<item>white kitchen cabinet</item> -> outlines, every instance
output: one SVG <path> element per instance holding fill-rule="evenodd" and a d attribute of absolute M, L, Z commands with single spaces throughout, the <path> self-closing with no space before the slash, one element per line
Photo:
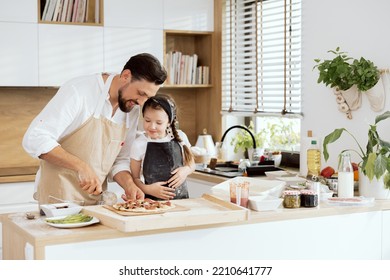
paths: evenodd
<path fill-rule="evenodd" d="M 33 182 L 21 182 L 19 183 L 0 183 L 0 214 L 19 212 L 26 212 L 30 211 L 35 212 L 38 210 L 38 206 L 37 202 L 33 200 L 34 184 Z M 0 259 L 2 259 L 2 225 L 0 222 Z"/>
<path fill-rule="evenodd" d="M 164 0 L 164 29 L 179 30 L 202 31 L 214 31 L 214 0 L 199 0 L 195 1 L 191 0 Z"/>
<path fill-rule="evenodd" d="M 147 29 L 125 28 L 114 28 L 104 27 L 104 71 L 118 73 L 123 69 L 123 67 L 130 57 L 136 54 L 147 52 L 152 54 L 162 61 L 163 57 L 163 31 L 158 29 Z"/>
<path fill-rule="evenodd" d="M 388 210 L 382 212 L 382 259 L 389 260 L 390 260 L 390 210 Z"/>
<path fill-rule="evenodd" d="M 17 22 L 22 23 L 20 22 L 31 23 L 37 23 L 37 19 L 38 15 L 37 10 L 37 0 L 11 0 L 13 1 L 5 0 L 0 0 L 0 22 Z"/>
<path fill-rule="evenodd" d="M 71 230 L 64 232 L 60 235 L 53 231 L 44 232 L 40 226 L 28 228 L 24 223 L 12 218 L 4 219 L 4 250 L 6 257 L 20 259 L 27 258 L 62 260 L 71 260 L 80 259 L 89 260 L 110 258 L 114 260 L 146 260 L 156 258 L 143 248 L 153 245 L 154 251 L 165 252 L 160 259 L 171 260 L 181 259 L 190 260 L 365 260 L 381 260 L 382 223 L 380 211 L 344 214 L 347 210 L 339 209 L 340 214 L 296 219 L 282 219 L 282 214 L 275 220 L 242 222 L 202 227 L 177 228 L 165 231 L 152 231 L 129 233 L 124 233 L 99 225 L 87 232 L 88 228 L 83 229 L 81 233 L 75 232 Z M 233 241 L 238 241 L 246 246 L 232 246 Z M 18 243 L 10 245 L 11 234 Z M 30 250 L 26 255 L 25 245 L 28 241 Z M 174 248 L 185 248 L 185 250 L 178 250 Z M 129 255 L 129 251 L 138 253 Z"/>
<path fill-rule="evenodd" d="M 163 0 L 141 0 L 143 1 L 135 0 L 112 0 L 108 1 L 104 1 L 104 23 L 105 27 L 127 27 L 136 28 L 159 29 L 163 30 Z"/>
<path fill-rule="evenodd" d="M 0 86 L 38 86 L 38 28 L 37 24 L 25 23 L 0 22 L 0 36 L 1 40 L 0 49 L 1 56 L 0 65 Z"/>
<path fill-rule="evenodd" d="M 61 25 L 47 24 L 39 24 L 39 86 L 59 86 L 70 79 L 79 76 L 103 71 L 103 59 L 104 55 L 103 40 L 103 28 L 98 26 Z"/>

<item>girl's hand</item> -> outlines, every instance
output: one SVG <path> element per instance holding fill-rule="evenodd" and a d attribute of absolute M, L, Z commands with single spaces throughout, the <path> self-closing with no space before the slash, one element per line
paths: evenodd
<path fill-rule="evenodd" d="M 158 198 L 166 200 L 173 199 L 175 196 L 175 191 L 173 188 L 167 187 L 166 188 L 167 182 L 163 181 L 165 182 L 157 182 L 150 185 L 148 185 L 148 187 L 149 191 L 147 193 Z"/>
<path fill-rule="evenodd" d="M 183 166 L 176 169 L 171 172 L 172 176 L 169 178 L 168 183 L 169 187 L 170 187 L 173 189 L 175 189 L 181 186 L 184 182 L 189 174 L 193 173 L 192 172 L 191 168 L 188 166 Z"/>

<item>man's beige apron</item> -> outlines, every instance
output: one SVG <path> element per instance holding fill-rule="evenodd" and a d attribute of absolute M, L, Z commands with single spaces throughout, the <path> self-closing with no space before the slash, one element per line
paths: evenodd
<path fill-rule="evenodd" d="M 83 125 L 71 134 L 64 138 L 60 143 L 63 149 L 79 158 L 89 164 L 99 178 L 103 188 L 103 191 L 107 189 L 107 176 L 116 158 L 119 153 L 125 139 L 127 131 L 125 122 L 121 125 L 114 123 L 107 119 L 101 116 L 102 109 L 106 100 L 109 88 L 113 79 L 114 75 L 110 75 L 104 85 L 101 77 L 97 76 L 102 93 L 97 96 L 99 100 L 95 109 L 94 115 L 89 118 Z M 41 159 L 40 163 L 41 173 L 37 191 L 39 204 L 58 202 L 58 199 L 68 201 L 83 202 L 84 205 L 95 205 L 100 199 L 101 195 L 91 195 L 83 191 L 79 185 L 78 173 L 72 170 L 57 166 Z"/>

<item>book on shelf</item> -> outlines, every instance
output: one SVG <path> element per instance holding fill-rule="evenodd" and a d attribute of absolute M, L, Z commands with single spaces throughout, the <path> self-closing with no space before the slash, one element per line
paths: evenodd
<path fill-rule="evenodd" d="M 74 0 L 68 0 L 68 6 L 66 14 L 66 18 L 65 22 L 71 22 L 73 12 L 73 8 Z"/>
<path fill-rule="evenodd" d="M 41 0 L 41 21 L 66 22 L 74 22 L 81 23 L 85 22 L 94 23 L 99 23 L 100 19 L 100 0 Z"/>
<path fill-rule="evenodd" d="M 168 75 L 167 84 L 174 85 L 186 85 L 205 84 L 209 84 L 209 66 L 198 66 L 198 55 L 194 54 L 191 55 L 183 54 L 179 51 L 171 51 L 166 54 L 165 60 L 165 64 L 167 69 Z"/>
<path fill-rule="evenodd" d="M 41 5 L 44 5 L 44 8 L 41 15 L 41 20 L 44 20 L 46 16 L 48 8 L 50 1 L 51 0 L 43 0 L 41 3 Z"/>
<path fill-rule="evenodd" d="M 58 16 L 62 8 L 63 0 L 56 0 L 57 2 L 56 1 L 56 6 L 54 11 L 52 21 L 58 21 Z"/>
<path fill-rule="evenodd" d="M 197 67 L 196 76 L 196 84 L 200 84 L 207 85 L 209 84 L 209 67 L 207 66 L 199 66 Z"/>
<path fill-rule="evenodd" d="M 53 17 L 57 2 L 57 0 L 47 0 L 48 6 L 47 11 L 44 18 L 42 19 L 45 21 L 52 21 Z"/>
<path fill-rule="evenodd" d="M 99 23 L 100 21 L 100 5 L 99 1 L 101 0 L 95 0 L 95 23 Z M 94 0 L 89 0 L 92 1 Z"/>
<path fill-rule="evenodd" d="M 79 0 L 78 3 L 77 13 L 75 18 L 75 22 L 81 23 L 85 21 L 86 2 L 86 1 L 87 0 Z"/>
<path fill-rule="evenodd" d="M 90 22 L 99 23 L 99 0 L 87 0 L 87 4 L 85 18 L 85 22 Z"/>
<path fill-rule="evenodd" d="M 59 20 L 59 21 L 64 22 L 66 22 L 66 17 L 68 8 L 68 4 L 69 0 L 64 0 L 63 3 L 61 14 Z"/>
<path fill-rule="evenodd" d="M 81 0 L 74 0 L 73 9 L 72 13 L 71 22 L 76 22 L 77 10 L 79 5 L 79 1 Z"/>

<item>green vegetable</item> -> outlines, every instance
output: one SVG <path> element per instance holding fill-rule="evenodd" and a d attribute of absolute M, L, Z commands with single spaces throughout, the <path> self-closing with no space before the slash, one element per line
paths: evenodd
<path fill-rule="evenodd" d="M 91 216 L 80 213 L 79 214 L 75 214 L 64 217 L 66 218 L 56 219 L 46 219 L 46 222 L 56 224 L 66 224 L 79 223 L 83 223 L 91 221 L 94 218 Z"/>

